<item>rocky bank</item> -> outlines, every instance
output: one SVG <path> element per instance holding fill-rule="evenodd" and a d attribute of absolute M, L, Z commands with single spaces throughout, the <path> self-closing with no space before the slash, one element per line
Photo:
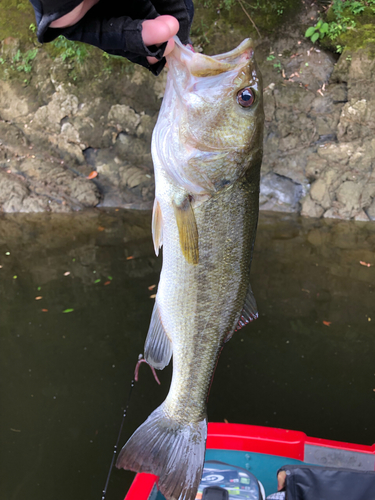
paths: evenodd
<path fill-rule="evenodd" d="M 150 208 L 153 200 L 154 182 L 150 148 L 151 136 L 163 95 L 166 73 L 156 78 L 143 69 L 115 61 L 111 66 L 99 51 L 90 52 L 84 61 L 73 60 L 64 53 L 57 56 L 47 48 L 36 47 L 30 71 L 25 71 L 28 54 L 22 41 L 11 36 L 1 40 L 0 57 L 0 148 L 0 207 L 3 212 L 66 212 L 94 206 Z M 261 209 L 300 213 L 305 216 L 375 221 L 375 51 L 373 42 L 356 49 L 347 49 L 338 57 L 312 44 L 303 35 L 306 26 L 319 16 L 316 6 L 310 5 L 300 10 L 296 19 L 276 37 L 269 34 L 256 40 L 256 55 L 263 74 L 266 122 L 261 187 Z M 240 26 L 226 25 L 225 36 L 212 35 L 212 42 L 204 51 L 211 53 L 229 50 L 237 45 L 252 28 L 248 19 L 244 18 Z"/>

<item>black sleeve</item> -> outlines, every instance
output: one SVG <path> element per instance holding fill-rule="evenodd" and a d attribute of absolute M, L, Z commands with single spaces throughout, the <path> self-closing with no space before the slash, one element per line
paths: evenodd
<path fill-rule="evenodd" d="M 81 2 L 81 0 L 30 0 L 39 19 L 37 34 L 38 40 L 42 43 L 49 42 L 62 35 L 70 40 L 79 41 L 93 45 L 111 54 L 124 57 L 135 63 L 142 65 L 158 76 L 165 64 L 165 58 L 162 58 L 166 45 L 165 43 L 158 47 L 154 46 L 145 46 L 142 39 L 142 22 L 146 19 L 153 19 L 161 15 L 167 14 L 172 15 L 178 19 L 180 24 L 180 30 L 178 34 L 183 43 L 189 43 L 189 33 L 194 10 L 192 0 L 159 0 L 153 1 L 147 0 L 131 2 L 127 2 L 116 0 L 101 0 L 89 10 L 83 18 L 73 26 L 65 28 L 50 28 L 50 23 L 65 14 Z M 156 64 L 150 65 L 146 57 L 154 57 L 160 60 Z M 38 16 L 37 6 L 40 12 Z"/>

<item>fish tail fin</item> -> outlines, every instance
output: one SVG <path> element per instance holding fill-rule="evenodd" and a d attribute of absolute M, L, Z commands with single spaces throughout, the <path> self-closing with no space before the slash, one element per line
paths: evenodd
<path fill-rule="evenodd" d="M 134 471 L 152 473 L 159 476 L 158 487 L 167 500 L 191 500 L 195 499 L 203 470 L 207 429 L 206 419 L 199 422 L 183 425 L 168 417 L 161 404 L 134 433 L 123 447 L 117 459 L 116 467 Z"/>

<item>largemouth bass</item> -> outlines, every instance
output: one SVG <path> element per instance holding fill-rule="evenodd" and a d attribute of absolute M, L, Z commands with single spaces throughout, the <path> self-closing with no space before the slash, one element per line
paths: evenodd
<path fill-rule="evenodd" d="M 145 358 L 154 368 L 162 369 L 169 363 L 173 353 L 173 372 L 170 390 L 166 399 L 133 434 L 119 454 L 116 467 L 137 471 L 150 472 L 159 476 L 158 488 L 168 500 L 194 500 L 201 477 L 204 460 L 206 436 L 206 402 L 216 363 L 223 344 L 240 328 L 257 317 L 256 304 L 249 283 L 249 274 L 258 216 L 259 183 L 262 154 L 263 112 L 261 76 L 254 60 L 252 41 L 246 40 L 231 52 L 211 57 L 191 51 L 177 40 L 175 48 L 167 58 L 169 67 L 165 96 L 153 134 L 152 145 L 156 188 L 152 227 L 155 252 L 163 245 L 163 265 L 145 348 Z"/>

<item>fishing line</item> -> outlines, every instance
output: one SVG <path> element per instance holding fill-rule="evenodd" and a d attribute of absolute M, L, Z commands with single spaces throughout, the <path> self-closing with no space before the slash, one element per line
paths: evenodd
<path fill-rule="evenodd" d="M 138 357 L 138 361 L 135 368 L 134 376 L 131 381 L 129 393 L 126 404 L 124 409 L 122 418 L 115 446 L 113 451 L 112 458 L 109 470 L 104 488 L 102 492 L 102 496 L 101 500 L 105 500 L 106 495 L 109 483 L 115 460 L 117 453 L 118 447 L 122 432 L 124 423 L 126 417 L 130 402 L 131 397 L 135 384 L 138 380 L 138 375 L 140 364 L 145 363 L 149 365 L 158 384 L 160 385 L 160 381 L 158 379 L 155 370 L 147 362 L 141 353 Z"/>

